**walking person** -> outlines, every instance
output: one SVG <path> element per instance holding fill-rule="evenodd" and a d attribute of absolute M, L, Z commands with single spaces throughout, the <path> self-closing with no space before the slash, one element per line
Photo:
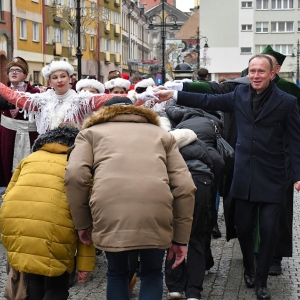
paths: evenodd
<path fill-rule="evenodd" d="M 173 91 L 161 91 L 156 93 L 161 102 L 175 97 L 177 105 L 182 105 L 235 113 L 237 128 L 237 137 L 233 180 L 231 188 L 231 194 L 235 201 L 235 225 L 243 256 L 244 272 L 245 285 L 250 288 L 254 287 L 258 299 L 270 299 L 271 297 L 267 284 L 268 274 L 279 235 L 279 223 L 280 215 L 285 198 L 286 186 L 286 162 L 284 137 L 288 136 L 294 185 L 296 190 L 300 191 L 300 121 L 296 98 L 280 90 L 271 80 L 274 75 L 272 59 L 265 55 L 256 55 L 249 60 L 249 75 L 250 85 L 240 85 L 231 93 L 220 95 L 197 94 Z M 260 230 L 261 238 L 256 270 L 254 262 L 254 228 L 259 207 Z"/>
<path fill-rule="evenodd" d="M 67 300 L 69 293 L 69 278 L 74 266 L 74 257 L 77 250 L 76 265 L 79 281 L 86 280 L 88 272 L 94 270 L 95 260 L 95 249 L 93 245 L 85 245 L 78 240 L 65 193 L 64 178 L 68 148 L 73 145 L 78 129 L 69 124 L 63 124 L 57 128 L 40 135 L 34 144 L 32 153 L 20 162 L 3 197 L 3 202 L 0 212 L 0 226 L 2 243 L 7 251 L 8 261 L 12 268 L 19 272 L 26 273 L 28 300 Z"/>
<path fill-rule="evenodd" d="M 173 268 L 183 261 L 186 254 L 191 229 L 194 204 L 194 195 L 195 187 L 187 167 L 179 151 L 173 136 L 159 127 L 159 121 L 156 113 L 148 109 L 131 105 L 131 101 L 127 98 L 116 96 L 105 103 L 105 107 L 89 118 L 77 138 L 66 169 L 65 184 L 72 217 L 81 240 L 86 243 L 93 241 L 95 247 L 104 251 L 108 260 L 107 281 L 107 300 L 114 300 L 119 299 L 130 300 L 128 278 L 129 271 L 128 262 L 128 256 L 131 250 L 139 250 L 140 260 L 140 274 L 141 284 L 139 296 L 139 300 L 162 300 L 163 288 L 162 266 L 165 250 L 169 248 L 169 260 L 176 256 Z M 86 184 L 93 178 L 93 190 L 89 200 L 89 184 Z M 92 236 L 88 234 L 92 227 Z"/>

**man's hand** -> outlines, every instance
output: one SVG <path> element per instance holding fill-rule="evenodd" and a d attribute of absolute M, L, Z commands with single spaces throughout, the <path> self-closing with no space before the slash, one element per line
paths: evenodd
<path fill-rule="evenodd" d="M 91 231 L 92 227 L 89 228 L 84 230 L 78 230 L 78 236 L 80 240 L 83 244 L 90 245 L 92 242 L 91 235 Z"/>
<path fill-rule="evenodd" d="M 174 91 L 172 90 L 162 90 L 157 92 L 156 91 L 155 96 L 157 96 L 159 98 L 159 102 L 167 101 L 172 99 L 174 94 Z"/>
<path fill-rule="evenodd" d="M 294 185 L 295 188 L 299 193 L 300 189 L 300 181 L 297 181 Z"/>
<path fill-rule="evenodd" d="M 172 259 L 175 253 L 176 256 L 174 264 L 172 265 L 172 269 L 176 268 L 178 265 L 182 263 L 185 258 L 185 257 L 187 253 L 187 246 L 177 245 L 171 244 L 171 245 L 169 249 L 169 253 L 167 259 L 168 260 L 172 260 Z"/>

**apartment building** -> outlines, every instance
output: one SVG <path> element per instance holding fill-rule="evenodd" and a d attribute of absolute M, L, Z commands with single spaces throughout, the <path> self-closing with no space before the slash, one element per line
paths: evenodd
<path fill-rule="evenodd" d="M 144 74 L 149 74 L 149 65 L 145 63 L 149 60 L 150 56 L 149 36 L 148 27 L 148 17 L 146 16 L 144 6 L 141 6 L 133 1 L 125 0 L 122 6 L 122 49 L 123 65 L 122 63 L 123 72 L 131 76 L 135 73 Z"/>
<path fill-rule="evenodd" d="M 12 4 L 10 1 L 0 0 L 0 82 L 5 83 L 6 85 L 7 81 L 6 68 L 8 61 L 10 61 L 12 57 L 13 36 L 12 25 L 12 19 L 13 17 L 11 13 L 12 9 Z"/>
<path fill-rule="evenodd" d="M 237 0 L 229 0 L 225 1 L 213 0 L 201 0 L 200 9 L 200 28 L 201 34 L 207 36 L 209 43 L 209 48 L 206 53 L 206 66 L 212 75 L 212 80 L 217 80 L 221 76 L 229 78 L 239 77 L 243 69 L 247 67 L 249 59 L 255 54 L 259 54 L 266 45 L 270 45 L 276 50 L 286 55 L 287 57 L 281 70 L 280 76 L 292 81 L 296 80 L 296 73 L 299 68 L 296 57 L 298 53 L 297 48 L 297 42 L 300 37 L 300 0 L 255 0 L 251 1 Z M 201 59 L 201 66 L 203 66 L 203 59 Z"/>

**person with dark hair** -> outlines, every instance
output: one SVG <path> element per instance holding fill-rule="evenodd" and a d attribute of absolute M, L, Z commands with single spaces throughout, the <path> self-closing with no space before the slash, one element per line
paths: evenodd
<path fill-rule="evenodd" d="M 178 105 L 182 105 L 227 112 L 234 112 L 237 126 L 237 136 L 233 179 L 230 192 L 235 204 L 235 225 L 243 256 L 244 272 L 244 281 L 248 288 L 254 288 L 258 299 L 270 299 L 271 297 L 267 284 L 268 275 L 279 236 L 279 224 L 280 216 L 285 199 L 287 178 L 286 169 L 285 139 L 287 136 L 292 165 L 293 179 L 295 190 L 300 191 L 300 121 L 296 98 L 280 90 L 271 80 L 274 76 L 273 62 L 270 57 L 263 55 L 256 55 L 249 60 L 248 75 L 251 85 L 238 85 L 233 92 L 221 95 L 215 95 L 169 91 L 160 91 L 155 94 L 163 101 L 173 98 Z M 254 260 L 254 229 L 259 209 L 259 227 L 261 238 L 256 267 Z"/>
<path fill-rule="evenodd" d="M 200 68 L 197 72 L 197 80 L 201 82 L 202 81 L 208 81 L 208 77 L 209 73 L 207 69 L 205 68 Z"/>
<path fill-rule="evenodd" d="M 92 240 L 96 248 L 104 250 L 108 261 L 107 282 L 107 300 L 130 300 L 128 276 L 129 272 L 128 257 L 131 250 L 138 250 L 140 257 L 140 275 L 141 283 L 139 299 L 162 300 L 163 282 L 162 267 L 165 249 L 169 248 L 168 260 L 176 256 L 172 268 L 177 267 L 185 257 L 192 224 L 195 186 L 187 167 L 177 147 L 175 138 L 171 134 L 160 128 L 157 114 L 149 109 L 131 105 L 131 100 L 126 97 L 115 96 L 104 104 L 105 106 L 89 118 L 76 139 L 74 149 L 70 154 L 65 177 L 66 190 L 72 216 L 81 242 L 89 244 Z M 93 179 L 93 191 L 89 200 L 89 187 L 86 183 Z"/>
<path fill-rule="evenodd" d="M 85 245 L 78 240 L 65 193 L 64 179 L 65 169 L 67 162 L 67 150 L 73 145 L 79 129 L 71 124 L 65 123 L 39 136 L 33 146 L 33 152 L 20 162 L 3 197 L 3 202 L 0 212 L 0 226 L 2 242 L 7 251 L 8 261 L 11 267 L 16 271 L 26 273 L 28 300 L 42 299 L 47 300 L 67 300 L 69 293 L 69 277 L 74 267 L 74 257 L 76 252 L 76 265 L 78 272 L 78 280 L 84 282 L 87 278 L 87 274 L 94 269 L 95 261 L 95 249 L 93 245 Z"/>

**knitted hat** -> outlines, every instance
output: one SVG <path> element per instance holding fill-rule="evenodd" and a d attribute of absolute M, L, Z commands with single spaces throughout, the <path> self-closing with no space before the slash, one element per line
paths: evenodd
<path fill-rule="evenodd" d="M 286 57 L 286 56 L 278 52 L 274 51 L 270 45 L 269 45 L 264 48 L 264 50 L 260 53 L 263 54 L 267 54 L 272 56 L 275 57 L 275 58 L 280 66 L 282 65 Z"/>
<path fill-rule="evenodd" d="M 29 71 L 29 68 L 27 63 L 23 58 L 19 57 L 14 57 L 8 64 L 6 70 L 8 75 L 9 71 L 9 69 L 14 66 L 17 66 L 21 68 L 24 73 L 25 74 L 27 75 Z"/>
<path fill-rule="evenodd" d="M 155 83 L 153 79 L 151 78 L 147 78 L 149 79 L 144 79 L 135 84 L 135 90 L 138 87 L 147 88 L 149 86 L 155 86 Z"/>
<path fill-rule="evenodd" d="M 119 78 L 121 77 L 121 73 L 117 70 L 113 70 L 115 71 L 110 71 L 108 76 L 108 80 L 115 79 L 115 78 Z"/>
<path fill-rule="evenodd" d="M 131 100 L 127 97 L 115 96 L 113 97 L 109 100 L 104 102 L 104 106 L 108 106 L 123 105 L 131 105 L 133 104 Z"/>
<path fill-rule="evenodd" d="M 80 79 L 76 84 L 76 91 L 78 92 L 82 90 L 85 87 L 95 88 L 98 92 L 100 94 L 104 93 L 104 91 L 105 89 L 103 84 L 97 80 L 93 79 Z"/>
<path fill-rule="evenodd" d="M 74 69 L 72 65 L 65 61 L 52 61 L 50 64 L 42 68 L 42 73 L 44 78 L 48 80 L 49 80 L 51 74 L 56 71 L 61 70 L 66 71 L 69 75 L 69 76 L 73 75 L 74 71 Z"/>
<path fill-rule="evenodd" d="M 126 80 L 122 78 L 114 78 L 116 79 L 112 79 L 104 83 L 106 89 L 110 90 L 114 88 L 115 87 L 120 87 L 125 89 L 128 90 L 131 84 L 129 80 Z"/>

